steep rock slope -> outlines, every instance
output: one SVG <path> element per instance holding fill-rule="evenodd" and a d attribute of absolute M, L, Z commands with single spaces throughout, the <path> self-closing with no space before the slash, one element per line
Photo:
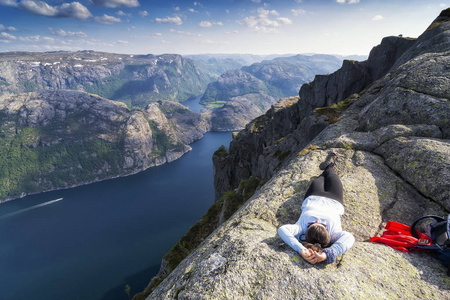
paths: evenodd
<path fill-rule="evenodd" d="M 200 115 L 193 113 L 179 103 L 165 101 L 149 104 L 144 110 L 129 110 L 123 103 L 111 101 L 100 97 L 76 91 L 57 90 L 24 94 L 0 98 L 0 201 L 43 191 L 69 187 L 114 177 L 132 174 L 150 167 L 174 160 L 190 150 L 188 144 L 201 137 L 210 128 Z"/>
<path fill-rule="evenodd" d="M 271 155 L 280 150 L 280 144 L 293 145 L 283 164 L 275 163 L 280 169 L 269 176 L 269 181 L 226 222 L 219 227 L 170 274 L 147 299 L 217 299 L 221 298 L 232 299 L 266 298 L 273 299 L 390 299 L 450 299 L 450 285 L 444 268 L 434 257 L 423 253 L 406 254 L 386 246 L 367 242 L 370 237 L 379 233 L 389 219 L 409 224 L 424 213 L 443 215 L 450 212 L 450 161 L 449 121 L 450 103 L 450 10 L 446 10 L 398 59 L 388 73 L 362 90 L 352 90 L 351 94 L 358 92 L 348 109 L 337 117 L 329 114 L 341 108 L 337 107 L 326 110 L 315 110 L 312 114 L 289 126 L 289 121 L 278 127 L 266 116 L 252 122 L 243 134 L 247 137 L 247 150 L 250 154 L 264 140 L 263 133 L 268 134 L 266 148 L 272 148 Z M 344 229 L 353 233 L 357 239 L 354 247 L 334 264 L 309 265 L 296 253 L 281 241 L 276 232 L 278 226 L 297 221 L 304 193 L 312 180 L 321 173 L 317 167 L 331 149 L 339 155 L 337 167 L 343 182 L 346 212 L 342 220 Z M 244 169 L 250 176 L 268 166 L 261 152 L 253 152 L 256 159 L 252 161 L 241 160 L 239 164 L 226 164 L 226 154 L 221 156 L 228 173 L 237 167 L 244 178 Z M 313 103 L 311 99 L 292 99 L 284 99 L 269 113 L 298 120 L 298 113 L 293 108 L 303 102 Z M 307 146 L 298 146 L 306 137 L 305 128 L 314 128 L 315 123 L 324 130 L 313 136 Z M 280 133 L 266 128 L 282 128 Z M 332 120 L 333 125 L 322 125 Z M 245 161 L 247 168 L 241 168 Z"/>
<path fill-rule="evenodd" d="M 89 92 L 110 99 L 124 102 L 130 107 L 144 107 L 151 102 L 161 100 L 184 101 L 191 97 L 202 94 L 213 77 L 204 72 L 200 71 L 190 59 L 186 59 L 179 55 L 170 54 L 160 55 L 128 55 L 88 51 L 80 51 L 78 52 L 54 52 L 48 53 L 12 52 L 0 53 L 0 94 L 12 93 L 37 92 L 45 90 L 64 89 L 69 89 Z"/>

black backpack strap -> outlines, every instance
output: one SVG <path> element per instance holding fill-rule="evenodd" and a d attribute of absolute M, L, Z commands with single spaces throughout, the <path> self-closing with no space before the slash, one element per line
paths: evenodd
<path fill-rule="evenodd" d="M 439 222 L 439 221 L 443 221 L 447 220 L 442 217 L 434 215 L 426 215 L 428 216 L 424 216 L 414 221 L 412 225 L 411 226 L 411 233 L 413 237 L 418 238 L 419 238 L 416 232 L 415 227 L 419 221 L 420 221 L 427 218 L 432 218 Z"/>

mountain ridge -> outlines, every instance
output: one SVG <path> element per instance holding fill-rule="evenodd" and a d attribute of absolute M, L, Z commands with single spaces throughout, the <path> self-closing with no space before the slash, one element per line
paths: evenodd
<path fill-rule="evenodd" d="M 193 61 L 176 54 L 152 55 L 129 55 L 90 51 L 80 51 L 76 52 L 12 52 L 0 53 L 0 93 L 10 93 L 37 92 L 50 89 L 67 89 L 83 91 L 95 94 L 111 100 L 116 100 L 126 103 L 130 108 L 137 107 L 141 108 L 152 102 L 160 100 L 170 100 L 180 102 L 202 94 L 208 82 L 212 80 L 211 75 L 198 70 Z"/>
<path fill-rule="evenodd" d="M 240 130 L 251 120 L 264 113 L 280 98 L 295 95 L 302 84 L 312 79 L 315 74 L 328 73 L 337 69 L 342 62 L 334 56 L 326 55 L 297 55 L 286 57 L 279 57 L 255 63 L 236 70 L 230 70 L 222 74 L 216 81 L 209 83 L 199 103 L 211 107 L 216 107 L 212 113 L 212 128 L 217 131 L 230 130 Z"/>

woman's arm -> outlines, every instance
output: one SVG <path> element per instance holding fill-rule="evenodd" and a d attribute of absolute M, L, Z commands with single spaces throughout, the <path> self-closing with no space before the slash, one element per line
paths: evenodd
<path fill-rule="evenodd" d="M 352 246 L 354 244 L 355 240 L 354 236 L 350 233 L 345 231 L 343 231 L 336 234 L 335 238 L 337 238 L 336 242 L 334 242 L 332 246 L 324 249 L 321 252 L 326 254 L 327 263 L 331 263 L 335 261 L 336 257 L 337 257 L 343 254 L 349 250 Z"/>
<path fill-rule="evenodd" d="M 307 249 L 299 242 L 298 238 L 302 232 L 301 231 L 301 227 L 297 224 L 287 224 L 289 225 L 284 225 L 279 228 L 278 231 L 279 236 L 281 237 L 283 241 L 296 251 L 301 254 L 301 250 Z"/>
<path fill-rule="evenodd" d="M 296 224 L 292 224 L 290 225 L 284 225 L 278 229 L 278 233 L 285 243 L 287 244 L 296 251 L 308 262 L 312 264 L 315 264 L 322 261 L 326 260 L 327 258 L 326 254 L 322 252 L 320 253 L 314 251 L 305 247 L 299 242 L 298 237 L 302 234 L 300 226 Z"/>

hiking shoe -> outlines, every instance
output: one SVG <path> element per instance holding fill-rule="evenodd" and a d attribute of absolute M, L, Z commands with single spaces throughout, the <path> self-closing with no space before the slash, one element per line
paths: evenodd
<path fill-rule="evenodd" d="M 324 162 L 322 162 L 319 166 L 320 170 L 325 170 L 328 166 L 332 166 L 332 168 L 335 164 L 335 163 L 337 156 L 334 152 L 330 152 L 327 156 Z"/>

